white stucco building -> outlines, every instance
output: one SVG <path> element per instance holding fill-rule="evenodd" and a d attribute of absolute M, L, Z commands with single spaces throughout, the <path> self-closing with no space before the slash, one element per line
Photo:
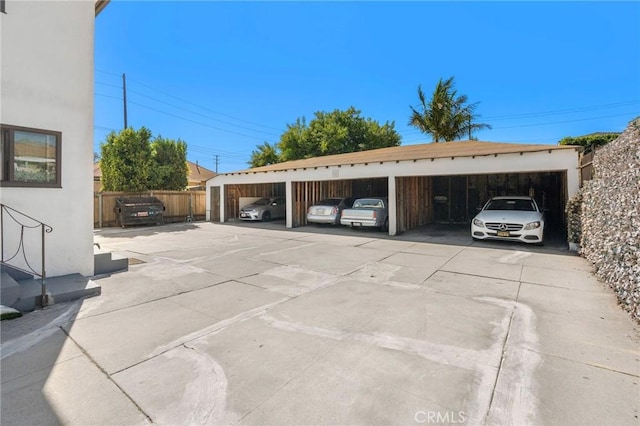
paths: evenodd
<path fill-rule="evenodd" d="M 393 235 L 429 223 L 468 223 L 475 214 L 477 207 L 493 195 L 533 195 L 541 206 L 549 210 L 548 216 L 557 227 L 565 226 L 565 202 L 579 190 L 579 147 L 567 146 L 469 141 L 459 141 L 403 146 L 299 160 L 218 175 L 207 182 L 208 211 L 207 220 L 222 222 L 237 219 L 240 198 L 273 195 L 286 197 L 286 228 L 306 225 L 305 212 L 312 203 L 326 197 L 388 196 L 389 200 L 389 233 Z"/>
<path fill-rule="evenodd" d="M 1 84 L 0 121 L 2 134 L 0 203 L 53 227 L 52 232 L 46 234 L 45 264 L 47 277 L 78 273 L 88 277 L 94 274 L 93 242 L 93 158 L 94 38 L 95 18 L 107 1 L 12 1 L 3 1 L 0 16 L 0 56 Z M 38 270 L 41 261 L 40 230 L 26 227 L 24 231 L 24 247 L 27 260 Z M 5 261 L 20 242 L 20 234 L 4 211 L 2 241 Z M 34 223 L 22 218 L 25 224 Z M 17 218 L 22 216 L 10 210 Z"/>

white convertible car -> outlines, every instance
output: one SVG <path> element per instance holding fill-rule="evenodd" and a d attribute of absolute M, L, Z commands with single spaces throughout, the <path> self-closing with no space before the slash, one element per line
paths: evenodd
<path fill-rule="evenodd" d="M 544 226 L 544 214 L 533 198 L 521 196 L 503 196 L 490 199 L 484 206 L 477 216 L 472 220 L 471 229 L 471 235 L 474 240 L 492 239 L 505 240 L 516 240 L 527 243 L 543 244 Z"/>

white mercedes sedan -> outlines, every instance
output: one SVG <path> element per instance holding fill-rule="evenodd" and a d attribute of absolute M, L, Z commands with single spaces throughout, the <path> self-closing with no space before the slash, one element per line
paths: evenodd
<path fill-rule="evenodd" d="M 543 244 L 544 236 L 544 214 L 533 198 L 522 196 L 501 196 L 491 198 L 472 221 L 471 226 L 471 235 L 474 240 L 494 239 L 501 240 L 515 240 L 527 243 Z"/>

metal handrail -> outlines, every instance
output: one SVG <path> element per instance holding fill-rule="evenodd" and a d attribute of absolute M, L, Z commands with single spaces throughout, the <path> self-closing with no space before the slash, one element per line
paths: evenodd
<path fill-rule="evenodd" d="M 0 262 L 20 271 L 37 276 L 41 278 L 41 307 L 46 307 L 48 303 L 46 288 L 45 249 L 45 235 L 53 231 L 53 227 L 34 218 L 24 213 L 10 207 L 4 204 L 0 204 Z M 25 230 L 40 228 L 41 238 L 41 263 L 39 272 L 30 263 L 26 251 L 24 236 Z M 5 216 L 20 226 L 20 237 L 15 252 L 5 260 Z M 9 263 L 13 260 L 17 258 L 20 254 L 28 269 Z M 26 219 L 30 220 L 32 223 L 26 223 Z"/>

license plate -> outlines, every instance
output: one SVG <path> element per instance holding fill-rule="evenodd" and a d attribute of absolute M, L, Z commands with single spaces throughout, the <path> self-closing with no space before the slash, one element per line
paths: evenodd
<path fill-rule="evenodd" d="M 360 222 L 352 222 L 352 226 L 354 226 L 361 227 L 362 225 L 362 223 Z"/>
<path fill-rule="evenodd" d="M 497 236 L 502 237 L 508 237 L 510 236 L 510 232 L 508 231 L 497 231 Z"/>
<path fill-rule="evenodd" d="M 138 212 L 137 215 L 139 217 L 146 217 L 148 216 L 148 212 Z"/>

